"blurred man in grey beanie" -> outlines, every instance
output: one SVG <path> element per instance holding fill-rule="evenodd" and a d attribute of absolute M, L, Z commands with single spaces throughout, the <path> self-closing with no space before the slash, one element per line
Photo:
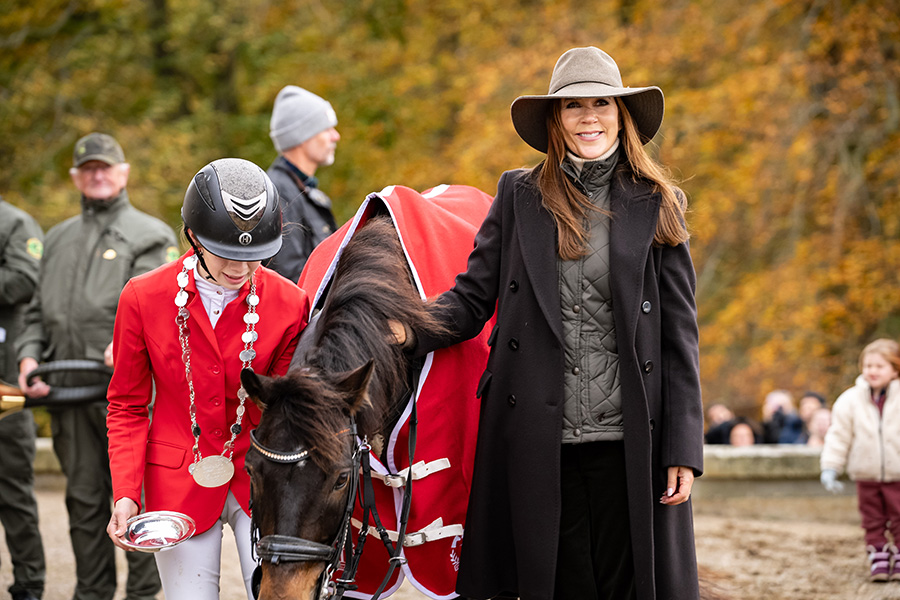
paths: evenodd
<path fill-rule="evenodd" d="M 284 242 L 281 250 L 266 265 L 296 283 L 312 249 L 336 230 L 336 224 L 331 208 L 331 200 L 318 187 L 318 182 L 314 176 L 318 167 L 333 164 L 336 145 L 340 137 L 336 129 L 337 117 L 330 103 L 309 91 L 289 84 L 276 97 L 270 123 L 270 136 L 279 155 L 266 172 L 277 188 L 284 206 Z"/>

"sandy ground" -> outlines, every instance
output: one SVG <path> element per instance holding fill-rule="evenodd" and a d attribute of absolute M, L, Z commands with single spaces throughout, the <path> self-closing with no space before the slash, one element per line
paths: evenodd
<path fill-rule="evenodd" d="M 900 583 L 874 584 L 866 580 L 867 567 L 854 497 L 849 495 L 837 497 L 824 496 L 809 498 L 712 498 L 701 496 L 695 502 L 695 523 L 698 559 L 704 577 L 722 597 L 737 600 L 877 600 L 900 599 Z M 45 600 L 70 600 L 73 591 L 74 563 L 67 531 L 67 520 L 62 493 L 62 477 L 41 475 L 37 484 L 41 524 L 48 566 Z M 221 600 L 241 600 L 245 598 L 238 573 L 231 569 L 223 574 Z M 12 579 L 9 557 L 5 544 L 0 545 L 0 598 L 4 598 Z M 420 600 L 426 598 L 407 584 L 392 597 L 396 600 Z M 226 527 L 225 558 L 233 565 L 235 558 L 233 538 Z M 123 552 L 119 557 L 120 587 L 115 599 L 125 598 L 122 589 L 125 562 Z"/>

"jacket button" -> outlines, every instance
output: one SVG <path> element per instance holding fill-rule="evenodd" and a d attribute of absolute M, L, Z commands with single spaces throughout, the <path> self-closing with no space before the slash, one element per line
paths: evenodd
<path fill-rule="evenodd" d="M 642 305 L 642 310 L 645 314 L 650 312 L 651 310 L 652 305 L 649 301 L 645 301 Z"/>
<path fill-rule="evenodd" d="M 222 437 L 223 433 L 221 429 L 216 429 L 212 431 L 212 433 L 215 437 L 220 438 Z"/>
<path fill-rule="evenodd" d="M 655 425 L 655 421 L 654 419 L 650 419 L 649 423 L 651 432 L 654 429 Z"/>
<path fill-rule="evenodd" d="M 508 343 L 509 348 L 514 351 L 518 350 L 519 346 L 519 341 L 515 338 L 511 338 Z"/>
<path fill-rule="evenodd" d="M 581 430 L 577 428 L 573 431 L 574 436 L 579 437 L 581 434 Z"/>
<path fill-rule="evenodd" d="M 512 280 L 509 285 L 509 289 L 513 292 L 517 291 L 519 287 L 517 280 Z"/>
<path fill-rule="evenodd" d="M 643 371 L 648 374 L 653 370 L 653 365 L 652 361 L 648 360 L 643 365 Z"/>
<path fill-rule="evenodd" d="M 573 367 L 572 372 L 573 375 L 579 375 L 580 371 L 579 367 L 575 366 L 577 367 Z"/>
<path fill-rule="evenodd" d="M 512 394 L 508 396 L 508 404 L 511 406 L 515 406 L 516 402 L 516 398 L 514 394 L 513 396 Z"/>
<path fill-rule="evenodd" d="M 217 375 L 220 373 L 220 369 L 218 365 L 214 365 L 210 367 L 210 371 L 214 374 Z"/>

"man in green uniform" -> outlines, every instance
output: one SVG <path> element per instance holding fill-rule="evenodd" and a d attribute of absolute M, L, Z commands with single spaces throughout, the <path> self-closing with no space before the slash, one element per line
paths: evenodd
<path fill-rule="evenodd" d="M 6 534 L 6 540 L 13 566 L 13 584 L 8 588 L 13 600 L 37 600 L 42 597 L 45 579 L 45 562 L 38 522 L 38 511 L 34 492 L 35 424 L 30 409 L 5 416 L 0 422 L 0 519 Z M 22 310 L 31 298 L 37 284 L 42 247 L 43 233 L 35 220 L 23 211 L 0 199 L 0 375 L 6 382 L 14 382 L 17 376 L 16 359 L 13 344 L 19 329 Z"/>
<path fill-rule="evenodd" d="M 92 133 L 77 141 L 74 150 L 74 165 L 69 174 L 81 194 L 82 213 L 55 226 L 47 233 L 38 287 L 25 315 L 25 327 L 16 344 L 19 363 L 19 385 L 29 397 L 49 394 L 49 385 L 38 379 L 28 385 L 27 374 L 43 360 L 88 359 L 104 361 L 104 352 L 111 343 L 118 297 L 127 280 L 179 256 L 172 228 L 131 206 L 125 188 L 130 170 L 118 142 L 106 134 Z M 77 577 L 74 600 L 112 600 L 116 588 L 115 549 L 105 530 L 111 515 L 111 480 L 108 461 L 105 402 L 51 411 L 51 421 L 54 449 L 67 478 L 66 499 Z M 152 554 L 129 552 L 126 600 L 151 600 L 161 588 Z"/>

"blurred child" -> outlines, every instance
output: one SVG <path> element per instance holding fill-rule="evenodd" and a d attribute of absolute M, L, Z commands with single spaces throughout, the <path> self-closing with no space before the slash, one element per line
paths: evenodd
<path fill-rule="evenodd" d="M 832 409 L 832 422 L 826 434 L 821 457 L 821 482 L 828 491 L 836 494 L 844 487 L 836 478 L 845 469 L 850 478 L 856 481 L 858 502 L 870 565 L 870 580 L 875 581 L 900 580 L 900 558 L 896 544 L 900 539 L 900 380 L 900 344 L 890 339 L 878 339 L 865 347 L 860 356 L 859 365 L 861 372 L 854 386 L 841 394 Z M 891 540 L 885 534 L 889 527 Z"/>

